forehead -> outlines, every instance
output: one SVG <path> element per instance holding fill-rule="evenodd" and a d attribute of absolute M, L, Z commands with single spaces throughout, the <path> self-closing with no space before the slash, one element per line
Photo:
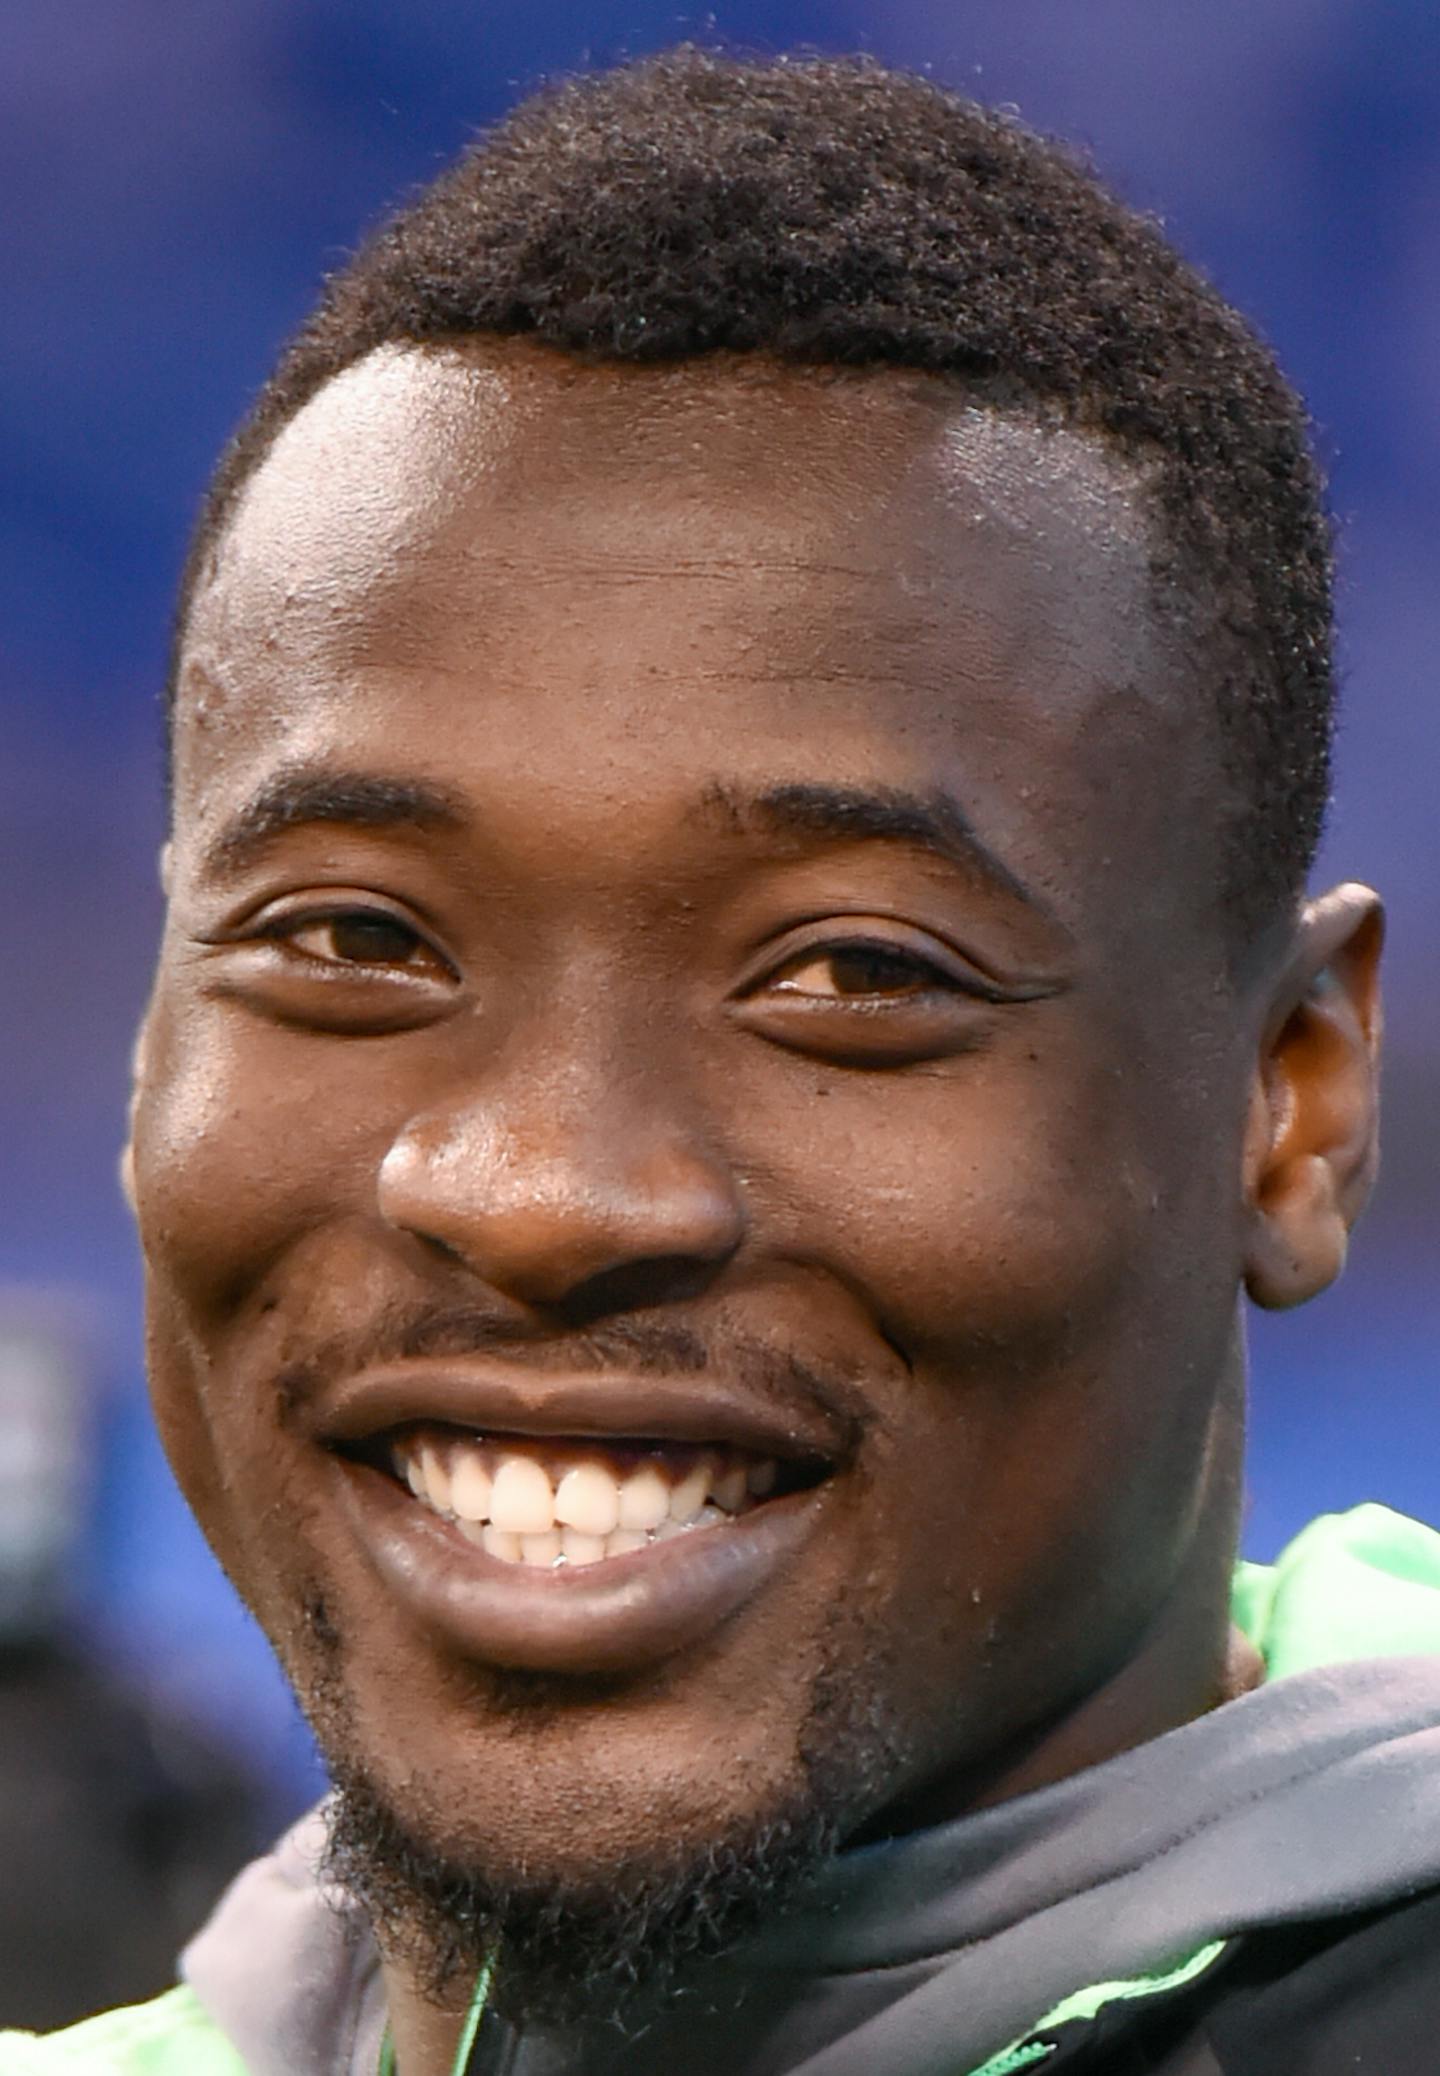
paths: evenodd
<path fill-rule="evenodd" d="M 901 370 L 849 371 L 781 366 L 753 356 L 717 356 L 676 366 L 582 365 L 551 351 L 515 341 L 381 349 L 329 382 L 283 430 L 240 498 L 196 607 L 191 640 L 208 632 L 216 603 L 294 620 L 308 603 L 384 605 L 420 577 L 455 587 L 457 605 L 489 566 L 504 570 L 515 524 L 535 523 L 559 556 L 599 523 L 616 554 L 670 531 L 669 575 L 683 575 L 689 549 L 708 546 L 802 559 L 808 549 L 846 551 L 841 573 L 851 588 L 893 576 L 911 585 L 948 581 L 967 530 L 1079 575 L 1086 595 L 1103 572 L 1106 593 L 1085 633 L 1100 634 L 1119 601 L 1117 585 L 1144 586 L 1149 522 L 1143 482 L 1084 435 L 973 401 L 936 378 Z"/>
<path fill-rule="evenodd" d="M 330 382 L 287 426 L 243 493 L 196 599 L 182 656 L 176 751 L 178 835 L 285 762 L 433 763 L 449 778 L 582 794 L 586 775 L 678 802 L 706 777 L 865 779 L 949 787 L 1042 877 L 1066 875 L 1107 794 L 1127 796 L 1125 842 L 1177 846 L 1174 818 L 1146 815 L 1156 776 L 1196 761 L 1201 733 L 1160 652 L 1150 606 L 1150 521 L 1144 484 L 1082 434 L 984 406 L 936 378 L 899 371 L 837 372 L 723 357 L 666 368 L 585 366 L 520 341 L 382 350 Z"/>

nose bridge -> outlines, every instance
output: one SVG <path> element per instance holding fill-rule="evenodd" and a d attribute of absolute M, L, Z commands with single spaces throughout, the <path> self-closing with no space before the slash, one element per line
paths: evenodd
<path fill-rule="evenodd" d="M 593 1279 L 644 1263 L 694 1266 L 728 1259 L 743 1235 L 744 1211 L 735 1178 L 714 1140 L 699 1092 L 672 1062 L 646 1056 L 638 1033 L 607 1027 L 577 1004 L 563 1019 L 566 1043 L 516 1031 L 500 1053 L 477 1061 L 446 1096 L 406 1122 L 385 1155 L 380 1174 L 380 1210 L 391 1224 L 438 1243 L 494 1287 L 527 1302 L 560 1303 Z"/>

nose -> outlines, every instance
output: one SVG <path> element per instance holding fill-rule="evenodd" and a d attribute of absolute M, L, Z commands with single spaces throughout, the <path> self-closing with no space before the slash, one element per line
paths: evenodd
<path fill-rule="evenodd" d="M 520 1075 L 429 1110 L 408 1122 L 387 1151 L 379 1176 L 380 1211 L 390 1225 L 445 1251 L 498 1293 L 530 1308 L 590 1315 L 680 1299 L 703 1287 L 736 1252 L 745 1234 L 746 1210 L 736 1177 L 680 1107 L 624 1078 L 574 1074 L 521 1082 Z"/>

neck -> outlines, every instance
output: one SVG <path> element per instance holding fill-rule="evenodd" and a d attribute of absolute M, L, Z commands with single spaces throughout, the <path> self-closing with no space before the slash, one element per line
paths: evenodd
<path fill-rule="evenodd" d="M 469 2006 L 473 1984 L 456 1989 L 456 2001 L 438 2005 L 420 1994 L 404 1969 L 387 1957 L 382 1966 L 397 2076 L 450 2076 Z"/>

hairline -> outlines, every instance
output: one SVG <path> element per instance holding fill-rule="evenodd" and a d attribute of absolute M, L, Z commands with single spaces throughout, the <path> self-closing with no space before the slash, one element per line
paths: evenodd
<path fill-rule="evenodd" d="M 329 387 L 379 355 L 534 347 L 573 367 L 604 369 L 639 378 L 665 377 L 687 369 L 729 362 L 738 373 L 752 367 L 855 382 L 885 378 L 962 403 L 978 422 L 1034 431 L 1073 442 L 1103 470 L 1107 488 L 1134 494 L 1142 505 L 1143 526 L 1126 527 L 1116 501 L 1108 502 L 1113 537 L 1149 553 L 1147 599 L 1157 635 L 1174 625 L 1162 602 L 1178 569 L 1191 611 L 1204 609 L 1205 568 L 1195 544 L 1186 541 L 1157 492 L 1165 461 L 1162 450 L 1129 446 L 1100 422 L 1007 376 L 979 377 L 957 370 L 880 359 L 858 363 L 781 353 L 764 344 L 751 349 L 717 348 L 650 359 L 585 353 L 521 332 L 478 330 L 383 339 L 365 346 L 292 397 L 277 398 L 273 418 L 262 412 L 244 425 L 214 473 L 182 571 L 173 617 L 165 688 L 165 789 L 168 803 L 172 793 L 174 731 L 183 662 L 198 603 L 216 569 L 250 488 L 287 430 Z M 1087 519 L 1092 538 L 1101 538 Z"/>

